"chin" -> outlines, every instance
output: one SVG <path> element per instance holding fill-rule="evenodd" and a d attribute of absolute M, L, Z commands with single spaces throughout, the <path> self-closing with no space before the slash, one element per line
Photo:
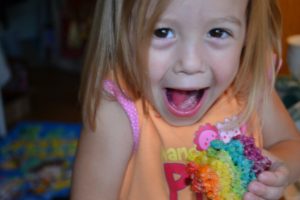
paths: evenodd
<path fill-rule="evenodd" d="M 176 117 L 171 114 L 167 115 L 168 116 L 164 115 L 161 115 L 164 120 L 169 124 L 173 126 L 187 126 L 192 125 L 199 121 L 199 119 L 200 121 L 203 115 L 202 114 L 196 115 L 198 116 L 188 117 Z"/>

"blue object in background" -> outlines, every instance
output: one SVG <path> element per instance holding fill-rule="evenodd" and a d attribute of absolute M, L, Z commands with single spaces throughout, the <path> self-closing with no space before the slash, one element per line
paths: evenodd
<path fill-rule="evenodd" d="M 0 141 L 0 200 L 47 200 L 68 198 L 69 194 L 72 167 L 78 139 L 81 129 L 81 124 L 52 123 L 46 122 L 23 122 L 16 125 L 14 129 L 8 133 L 6 138 Z"/>
<path fill-rule="evenodd" d="M 290 114 L 298 129 L 299 131 L 300 129 L 300 82 L 297 80 L 289 76 L 279 76 L 277 80 L 276 81 L 276 89 L 285 106 L 288 110 Z"/>

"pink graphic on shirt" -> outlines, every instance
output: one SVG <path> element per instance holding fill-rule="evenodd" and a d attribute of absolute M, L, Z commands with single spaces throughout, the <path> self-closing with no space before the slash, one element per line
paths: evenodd
<path fill-rule="evenodd" d="M 169 188 L 170 195 L 169 200 L 178 200 L 178 192 L 188 187 L 188 180 L 189 176 L 186 170 L 186 168 L 185 164 L 179 163 L 165 163 L 164 166 L 165 176 L 166 174 L 166 180 L 168 184 Z M 197 200 L 202 200 L 202 194 L 200 193 L 196 194 L 195 193 L 196 199 Z"/>
<path fill-rule="evenodd" d="M 205 150 L 210 146 L 210 142 L 216 139 L 218 139 L 218 131 L 216 127 L 209 124 L 207 124 L 205 125 L 200 127 L 198 131 L 196 132 L 196 136 L 194 140 L 194 142 L 196 145 L 196 149 L 200 151 Z"/>
<path fill-rule="evenodd" d="M 220 122 L 216 124 L 216 128 L 218 129 L 219 137 L 219 139 L 223 141 L 225 144 L 230 142 L 232 138 L 238 135 L 240 135 L 247 131 L 245 125 L 239 127 L 237 123 L 238 118 L 235 115 L 234 117 L 225 119 L 224 122 Z"/>

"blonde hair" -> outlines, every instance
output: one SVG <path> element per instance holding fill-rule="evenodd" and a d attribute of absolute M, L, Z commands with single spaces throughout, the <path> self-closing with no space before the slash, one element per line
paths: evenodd
<path fill-rule="evenodd" d="M 118 76 L 123 77 L 126 85 L 130 90 L 130 99 L 142 98 L 143 102 L 147 97 L 148 78 L 147 73 L 147 51 L 155 24 L 168 4 L 169 0 L 98 0 L 96 5 L 93 26 L 91 33 L 82 79 L 80 95 L 82 100 L 83 122 L 86 127 L 94 129 L 96 125 L 95 120 L 102 93 L 102 81 L 110 75 L 119 83 Z M 280 55 L 280 29 L 281 23 L 280 14 L 276 0 L 249 0 L 247 12 L 248 22 L 246 40 L 241 59 L 241 66 L 237 76 L 233 84 L 237 95 L 245 96 L 246 108 L 244 114 L 245 119 L 251 115 L 256 107 L 257 103 L 269 95 L 269 91 L 271 87 L 270 81 L 266 79 L 268 69 L 265 66 L 269 64 L 270 52 L 274 52 Z"/>
<path fill-rule="evenodd" d="M 263 109 L 264 105 L 268 102 L 274 84 L 277 66 L 278 62 L 281 57 L 281 15 L 277 0 L 249 0 L 247 11 L 247 28 L 245 46 L 242 53 L 241 60 L 241 66 L 233 84 L 236 94 L 241 97 L 245 103 L 245 108 L 242 114 L 242 121 L 248 120 L 254 112 Z M 273 59 L 276 54 L 277 61 L 274 64 Z"/>

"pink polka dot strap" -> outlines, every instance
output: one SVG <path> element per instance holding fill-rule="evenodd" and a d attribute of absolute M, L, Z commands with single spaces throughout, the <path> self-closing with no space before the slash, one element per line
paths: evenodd
<path fill-rule="evenodd" d="M 130 121 L 131 126 L 133 133 L 133 137 L 134 141 L 133 150 L 135 151 L 137 147 L 139 139 L 139 132 L 140 134 L 139 126 L 138 115 L 136 107 L 134 103 L 123 95 L 119 88 L 113 81 L 109 80 L 105 80 L 103 84 L 104 90 L 110 94 L 115 97 L 122 107 L 127 115 Z"/>

